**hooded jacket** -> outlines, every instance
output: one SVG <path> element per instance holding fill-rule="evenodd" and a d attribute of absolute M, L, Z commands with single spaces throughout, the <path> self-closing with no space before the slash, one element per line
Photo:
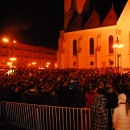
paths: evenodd
<path fill-rule="evenodd" d="M 128 109 L 128 116 L 126 113 L 126 106 L 127 108 L 126 103 L 126 98 L 125 94 L 120 94 L 118 97 L 118 102 L 119 104 L 117 105 L 119 106 L 114 109 L 112 117 L 113 127 L 115 130 L 130 130 L 130 109 Z"/>

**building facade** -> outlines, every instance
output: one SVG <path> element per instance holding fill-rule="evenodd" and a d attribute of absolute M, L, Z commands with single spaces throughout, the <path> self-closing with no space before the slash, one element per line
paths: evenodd
<path fill-rule="evenodd" d="M 52 49 L 44 47 L 35 46 L 24 44 L 12 42 L 8 42 L 4 41 L 1 39 L 0 46 L 0 69 L 4 68 L 8 68 L 12 66 L 16 68 L 45 68 L 47 67 L 52 68 L 56 68 L 57 66 L 57 50 Z"/>
<path fill-rule="evenodd" d="M 57 58 L 58 68 L 96 68 L 115 67 L 119 67 L 126 68 L 130 66 L 130 16 L 129 18 L 130 10 L 130 0 L 125 1 L 121 11 L 118 14 L 116 9 L 117 7 L 115 3 L 111 3 L 110 7 L 109 8 L 105 13 L 101 14 L 97 11 L 99 10 L 94 7 L 91 11 L 91 6 L 89 1 L 87 0 L 64 0 L 64 25 L 63 30 L 60 31 L 59 43 L 58 47 Z"/>

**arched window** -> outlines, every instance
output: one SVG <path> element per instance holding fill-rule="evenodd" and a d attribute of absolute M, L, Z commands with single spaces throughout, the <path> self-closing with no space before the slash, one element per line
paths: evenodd
<path fill-rule="evenodd" d="M 109 37 L 109 54 L 113 54 L 114 53 L 113 42 L 113 36 L 111 34 Z"/>
<path fill-rule="evenodd" d="M 75 40 L 73 40 L 73 54 L 74 56 L 77 55 L 77 41 Z"/>
<path fill-rule="evenodd" d="M 90 49 L 89 53 L 90 51 L 90 55 L 94 55 L 94 39 L 92 38 L 90 38 L 89 43 Z"/>

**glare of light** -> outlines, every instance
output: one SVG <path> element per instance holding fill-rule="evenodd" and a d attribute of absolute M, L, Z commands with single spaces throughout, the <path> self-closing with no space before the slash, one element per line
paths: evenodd
<path fill-rule="evenodd" d="M 115 44 L 114 43 L 113 48 L 122 48 L 123 46 L 123 44 Z"/>
<path fill-rule="evenodd" d="M 118 48 L 122 48 L 123 46 L 123 44 L 119 44 L 118 47 Z"/>
<path fill-rule="evenodd" d="M 117 36 L 117 41 L 116 39 L 114 46 L 113 44 L 113 48 L 122 48 L 123 46 L 123 45 L 119 39 L 118 38 Z"/>
<path fill-rule="evenodd" d="M 35 65 L 36 63 L 37 62 L 32 62 L 32 65 Z"/>
<path fill-rule="evenodd" d="M 115 44 L 114 43 L 113 48 L 117 48 L 118 44 Z"/>
<path fill-rule="evenodd" d="M 8 60 L 14 61 L 17 59 L 15 58 L 11 58 Z"/>
<path fill-rule="evenodd" d="M 12 62 L 7 62 L 7 65 L 10 66 L 12 65 Z"/>
<path fill-rule="evenodd" d="M 50 66 L 46 65 L 47 68 Z"/>
<path fill-rule="evenodd" d="M 1 39 L 4 41 L 2 42 L 6 42 L 10 41 L 6 38 Z"/>
<path fill-rule="evenodd" d="M 13 42 L 14 43 L 16 43 L 15 39 Z"/>
<path fill-rule="evenodd" d="M 50 65 L 50 63 L 48 62 L 45 64 Z"/>
<path fill-rule="evenodd" d="M 42 69 L 41 70 L 46 68 L 42 67 L 38 67 L 38 69 Z"/>
<path fill-rule="evenodd" d="M 55 67 L 57 67 L 57 63 L 55 63 Z"/>

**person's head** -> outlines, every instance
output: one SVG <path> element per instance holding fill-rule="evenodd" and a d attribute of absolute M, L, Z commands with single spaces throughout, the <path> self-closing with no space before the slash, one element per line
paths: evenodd
<path fill-rule="evenodd" d="M 121 93 L 118 97 L 118 104 L 125 104 L 126 110 L 126 116 L 129 116 L 129 112 L 130 108 L 129 103 L 127 97 L 124 93 Z"/>
<path fill-rule="evenodd" d="M 107 85 L 105 91 L 107 93 L 113 93 L 113 87 L 111 85 Z"/>
<path fill-rule="evenodd" d="M 105 94 L 104 83 L 103 82 L 99 82 L 98 88 L 97 92 L 100 94 Z"/>
<path fill-rule="evenodd" d="M 91 90 L 96 91 L 98 90 L 98 85 L 97 84 L 92 84 L 91 89 Z"/>
<path fill-rule="evenodd" d="M 104 84 L 105 83 L 101 82 L 100 81 L 99 86 L 100 89 L 104 88 Z"/>
<path fill-rule="evenodd" d="M 63 83 L 63 86 L 65 87 L 69 86 L 68 85 L 67 81 Z"/>
<path fill-rule="evenodd" d="M 120 93 L 122 94 L 119 94 L 118 99 L 118 104 L 125 103 L 126 103 L 127 98 L 125 94 L 124 93 Z"/>

